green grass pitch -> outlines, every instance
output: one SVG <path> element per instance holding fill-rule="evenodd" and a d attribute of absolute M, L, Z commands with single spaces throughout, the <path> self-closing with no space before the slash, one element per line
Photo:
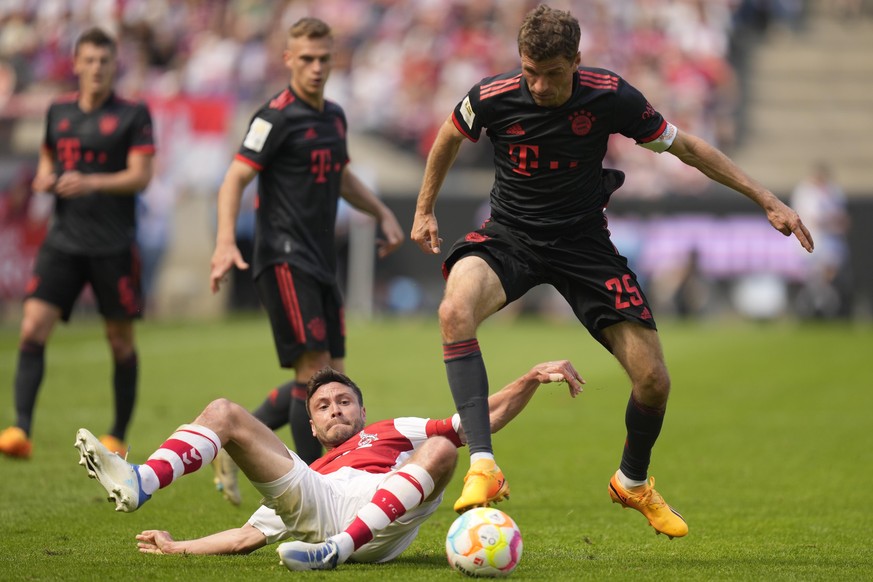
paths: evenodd
<path fill-rule="evenodd" d="M 610 503 L 606 486 L 622 452 L 628 383 L 617 363 L 576 324 L 526 320 L 487 322 L 480 336 L 493 391 L 542 360 L 569 358 L 588 382 L 584 393 L 573 401 L 563 385 L 544 385 L 521 416 L 495 437 L 496 455 L 512 486 L 512 498 L 499 506 L 518 521 L 524 536 L 524 554 L 513 580 L 873 580 L 873 342 L 870 324 L 827 324 L 711 322 L 697 323 L 661 322 L 661 335 L 674 383 L 670 406 L 651 466 L 661 492 L 689 520 L 690 536 L 672 541 L 654 534 L 641 515 Z M 0 580 L 265 580 L 289 578 L 271 546 L 248 556 L 147 556 L 136 552 L 134 535 L 145 528 L 166 529 L 181 539 L 241 525 L 259 502 L 255 490 L 245 482 L 243 507 L 230 507 L 213 489 L 209 469 L 179 480 L 134 514 L 116 514 L 97 483 L 87 478 L 72 445 L 76 428 L 85 427 L 100 435 L 110 423 L 109 357 L 99 324 L 82 318 L 58 329 L 47 352 L 47 370 L 35 418 L 34 457 L 29 463 L 0 458 Z M 142 323 L 138 328 L 141 375 L 140 397 L 130 435 L 132 462 L 141 462 L 180 424 L 189 421 L 212 399 L 223 395 L 253 409 L 269 389 L 288 378 L 277 365 L 265 316 L 256 316 L 211 323 Z M 369 420 L 399 415 L 448 416 L 453 408 L 444 375 L 436 320 L 349 322 L 348 372 L 363 386 Z M 463 456 L 445 503 L 405 554 L 389 565 L 344 565 L 334 572 L 305 574 L 306 580 L 459 580 L 444 560 L 444 536 L 454 516 L 450 508 L 468 461 Z M 12 385 L 18 330 L 0 327 L 0 421 L 5 427 L 12 419 Z"/>

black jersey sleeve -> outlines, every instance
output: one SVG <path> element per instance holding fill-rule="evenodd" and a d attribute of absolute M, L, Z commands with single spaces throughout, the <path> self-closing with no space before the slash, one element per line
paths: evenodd
<path fill-rule="evenodd" d="M 262 108 L 253 116 L 237 155 L 247 160 L 259 171 L 268 166 L 278 151 L 288 132 L 287 120 L 280 110 L 269 108 Z"/>
<path fill-rule="evenodd" d="M 136 106 L 132 127 L 132 133 L 131 150 L 143 153 L 154 153 L 155 149 L 154 133 L 151 115 L 146 103 L 141 103 Z"/>
<path fill-rule="evenodd" d="M 618 126 L 615 131 L 625 136 L 633 139 L 638 143 L 645 143 L 653 140 L 660 136 L 666 128 L 667 124 L 662 115 L 652 107 L 640 91 L 622 79 L 619 84 L 617 93 L 618 101 L 616 107 L 616 118 Z"/>
<path fill-rule="evenodd" d="M 483 126 L 483 118 L 481 114 L 480 88 L 481 83 L 474 86 L 460 102 L 458 103 L 453 111 L 452 118 L 455 127 L 466 137 L 473 142 L 478 142 Z"/>
<path fill-rule="evenodd" d="M 51 104 L 46 114 L 46 120 L 43 141 L 43 145 L 48 151 L 55 152 L 55 142 L 52 130 L 54 117 L 56 109 L 56 104 Z"/>

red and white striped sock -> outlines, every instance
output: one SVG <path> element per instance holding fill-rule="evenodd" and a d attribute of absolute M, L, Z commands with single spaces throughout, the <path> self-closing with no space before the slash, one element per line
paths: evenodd
<path fill-rule="evenodd" d="M 138 469 L 141 480 L 141 486 L 144 493 L 150 495 L 158 489 L 166 487 L 176 479 L 210 464 L 221 448 L 221 441 L 217 434 L 209 428 L 194 424 L 186 424 L 179 427 Z"/>
<path fill-rule="evenodd" d="M 339 545 L 340 561 L 344 561 L 356 550 L 373 539 L 375 535 L 409 510 L 418 506 L 434 491 L 434 482 L 429 473 L 420 466 L 411 463 L 404 466 L 394 474 L 384 481 L 380 489 L 376 491 L 371 501 L 359 510 L 355 519 L 343 532 L 331 538 Z"/>

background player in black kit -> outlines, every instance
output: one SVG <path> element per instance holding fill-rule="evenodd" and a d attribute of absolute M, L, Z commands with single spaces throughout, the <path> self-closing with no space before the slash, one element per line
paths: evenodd
<path fill-rule="evenodd" d="M 610 195 L 623 183 L 623 173 L 601 168 L 610 134 L 619 133 L 655 152 L 667 151 L 710 178 L 747 196 L 764 210 L 771 225 L 787 236 L 793 233 L 809 253 L 814 241 L 796 213 L 748 176 L 716 148 L 668 123 L 637 90 L 612 71 L 580 66 L 580 23 L 568 13 L 541 6 L 526 15 L 518 36 L 521 69 L 486 79 L 475 85 L 442 126 L 428 157 L 411 236 L 425 253 L 439 253 L 441 243 L 434 210 L 438 192 L 464 138 L 477 141 L 483 128 L 493 143 L 496 178 L 490 194 L 491 218 L 480 228 L 455 243 L 443 266 L 448 279 L 439 315 L 448 381 L 470 445 L 471 465 L 455 509 L 460 512 L 504 498 L 510 490 L 494 458 L 488 426 L 488 379 L 475 332 L 482 321 L 538 284 L 550 283 L 563 295 L 587 330 L 615 356 L 630 377 L 632 390 L 626 411 L 627 437 L 619 469 L 608 484 L 612 500 L 642 512 L 657 532 L 678 538 L 689 531 L 684 519 L 667 505 L 647 478 L 651 451 L 660 432 L 671 385 L 652 313 L 634 274 L 609 239 L 604 211 Z"/>
<path fill-rule="evenodd" d="M 75 42 L 74 71 L 78 78 L 79 92 L 56 100 L 49 108 L 45 138 L 32 189 L 55 194 L 54 220 L 39 253 L 24 304 L 17 369 L 13 385 L 17 422 L 0 434 L 0 452 L 13 457 L 28 458 L 32 452 L 30 439 L 33 412 L 44 372 L 44 353 L 46 344 L 58 320 L 68 321 L 75 301 L 85 285 L 90 283 L 96 297 L 114 362 L 115 421 L 110 431 L 100 439 L 111 450 L 126 454 L 125 435 L 135 404 L 138 370 L 133 321 L 142 315 L 138 254 L 135 242 L 135 197 L 151 180 L 154 149 L 151 118 L 146 105 L 123 100 L 112 92 L 117 65 L 116 41 L 99 28 L 85 31 Z"/>
<path fill-rule="evenodd" d="M 306 385 L 311 375 L 328 364 L 342 372 L 345 344 L 342 298 L 336 278 L 335 224 L 339 197 L 376 219 L 384 236 L 378 254 L 382 258 L 397 248 L 405 237 L 393 213 L 350 171 L 346 139 L 347 123 L 342 107 L 324 99 L 324 87 L 331 69 L 334 41 L 329 26 L 316 18 L 303 18 L 291 27 L 283 59 L 291 74 L 289 86 L 277 94 L 255 114 L 239 151 L 228 170 L 218 196 L 218 229 L 210 279 L 214 293 L 231 268 L 248 269 L 235 242 L 235 226 L 244 187 L 258 175 L 258 199 L 253 273 L 259 296 L 268 313 L 281 367 L 295 369 L 296 378 L 273 391 L 253 414 L 274 430 L 289 421 L 297 453 L 307 464 L 321 456 L 321 444 L 312 436 L 305 405 Z M 225 489 L 225 497 L 238 503 L 234 479 L 230 476 L 225 484 L 222 465 L 229 459 L 223 456 L 215 462 L 217 484 Z"/>

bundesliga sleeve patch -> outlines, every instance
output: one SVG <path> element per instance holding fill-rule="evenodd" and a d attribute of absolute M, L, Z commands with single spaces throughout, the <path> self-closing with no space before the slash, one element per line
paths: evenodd
<path fill-rule="evenodd" d="M 257 152 L 261 152 L 268 136 L 273 126 L 273 124 L 261 118 L 256 117 L 251 124 L 248 132 L 243 142 L 243 146 L 249 149 Z"/>
<path fill-rule="evenodd" d="M 464 98 L 460 108 L 460 111 L 465 123 L 467 124 L 467 127 L 472 129 L 475 119 L 475 114 L 472 108 L 469 95 Z"/>

